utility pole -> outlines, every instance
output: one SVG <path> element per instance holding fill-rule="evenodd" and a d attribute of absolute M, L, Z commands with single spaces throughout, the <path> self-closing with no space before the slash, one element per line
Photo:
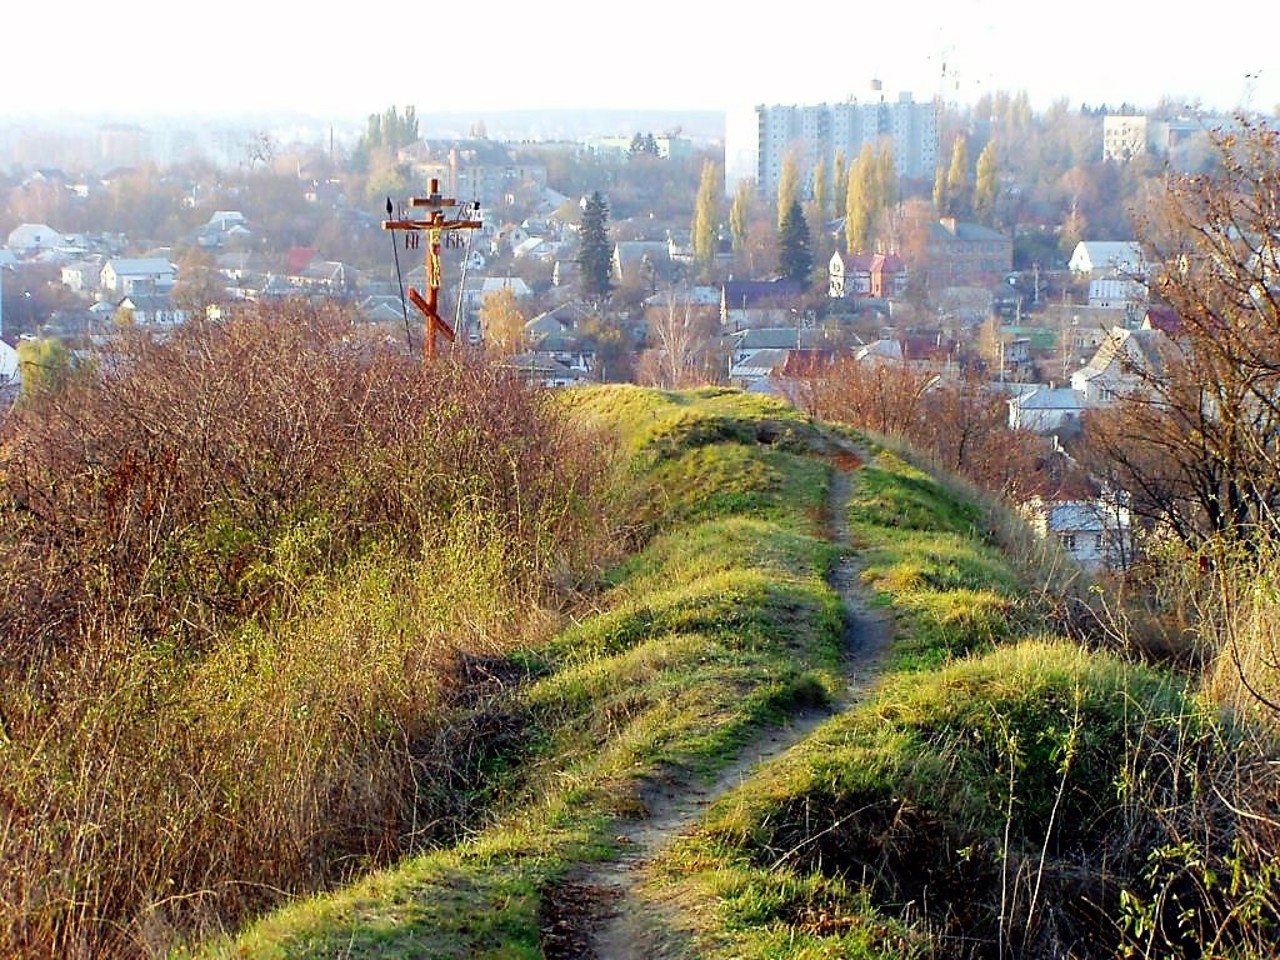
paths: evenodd
<path fill-rule="evenodd" d="M 418 249 L 420 233 L 427 233 L 425 263 L 427 278 L 427 295 L 425 299 L 414 287 L 409 289 L 408 298 L 424 317 L 424 359 L 431 360 L 435 358 L 435 340 L 438 333 L 451 343 L 455 341 L 455 330 L 439 314 L 439 290 L 441 282 L 440 248 L 443 235 L 448 231 L 480 229 L 479 202 L 465 204 L 455 213 L 458 203 L 457 199 L 442 197 L 437 178 L 429 180 L 429 196 L 410 199 L 411 207 L 427 209 L 424 219 L 404 219 L 384 220 L 381 225 L 384 230 L 405 231 L 405 245 L 407 249 Z M 388 200 L 388 217 L 392 213 Z"/>

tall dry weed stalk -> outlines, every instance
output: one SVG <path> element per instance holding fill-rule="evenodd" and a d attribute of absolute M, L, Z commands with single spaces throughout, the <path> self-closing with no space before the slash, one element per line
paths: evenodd
<path fill-rule="evenodd" d="M 497 732 L 475 690 L 459 689 L 458 663 L 499 654 L 545 623 L 541 610 L 578 581 L 609 547 L 601 489 L 606 446 L 567 427 L 544 397 L 478 357 L 426 365 L 360 336 L 339 310 L 288 304 L 247 313 L 229 325 L 189 325 L 162 342 L 128 331 L 64 389 L 24 404 L 2 427 L 0 456 L 0 815 L 0 955 L 131 956 L 161 950 L 174 939 L 259 909 L 286 892 L 316 888 L 369 863 L 383 862 L 463 817 L 486 758 L 471 748 Z"/>

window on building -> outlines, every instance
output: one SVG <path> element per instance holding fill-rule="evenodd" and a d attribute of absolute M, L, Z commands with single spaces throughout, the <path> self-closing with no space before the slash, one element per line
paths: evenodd
<path fill-rule="evenodd" d="M 1077 548 L 1077 538 L 1075 533 L 1065 533 L 1060 535 L 1060 543 L 1064 550 L 1074 553 Z"/>

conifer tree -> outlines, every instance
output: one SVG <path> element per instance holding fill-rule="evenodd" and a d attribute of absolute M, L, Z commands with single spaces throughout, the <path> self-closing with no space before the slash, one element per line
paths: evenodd
<path fill-rule="evenodd" d="M 607 226 L 608 212 L 607 203 L 599 191 L 595 191 L 584 201 L 580 225 L 580 248 L 577 261 L 581 271 L 580 281 L 583 296 L 590 301 L 598 303 L 608 298 L 612 288 L 612 245 L 609 239 Z"/>
<path fill-rule="evenodd" d="M 786 212 L 779 230 L 779 265 L 781 274 L 788 279 L 807 284 L 813 265 L 813 258 L 810 233 L 799 200 L 792 200 L 791 205 Z"/>

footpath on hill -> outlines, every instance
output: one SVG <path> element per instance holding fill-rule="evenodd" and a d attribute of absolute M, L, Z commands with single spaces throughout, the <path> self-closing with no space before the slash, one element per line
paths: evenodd
<path fill-rule="evenodd" d="M 683 774 L 653 781 L 642 796 L 643 815 L 620 821 L 616 838 L 622 853 L 617 858 L 587 865 L 550 892 L 541 931 L 544 956 L 552 960 L 650 960 L 667 955 L 666 925 L 658 904 L 639 895 L 655 856 L 697 821 L 707 807 L 749 778 L 753 769 L 784 753 L 832 716 L 851 708 L 872 689 L 882 670 L 893 629 L 892 614 L 872 607 L 870 591 L 860 582 L 861 562 L 850 541 L 845 509 L 861 458 L 849 452 L 841 456 L 832 476 L 827 505 L 829 539 L 844 548 L 829 575 L 830 586 L 842 597 L 845 624 L 842 639 L 843 671 L 846 682 L 843 695 L 826 710 L 811 708 L 792 716 L 785 725 L 761 731 L 709 785 Z"/>

